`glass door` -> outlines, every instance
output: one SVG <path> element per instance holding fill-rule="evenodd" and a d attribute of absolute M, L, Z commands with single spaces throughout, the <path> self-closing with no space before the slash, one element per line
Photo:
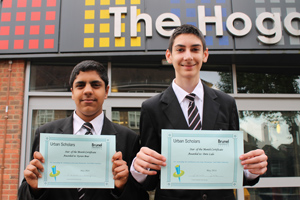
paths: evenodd
<path fill-rule="evenodd" d="M 31 158 L 31 150 L 32 144 L 34 139 L 35 131 L 38 127 L 46 123 L 59 119 L 64 118 L 71 115 L 75 108 L 75 105 L 70 97 L 30 97 L 28 104 L 28 112 L 27 123 L 25 153 L 25 162 L 24 166 L 28 165 Z"/>
<path fill-rule="evenodd" d="M 258 184 L 252 187 L 248 187 L 243 190 L 238 190 L 238 199 L 251 199 L 255 200 L 276 199 L 300 199 L 300 146 L 299 137 L 300 139 L 300 108 L 299 99 L 295 98 L 278 98 L 278 96 L 271 98 L 262 98 L 256 97 L 245 99 L 247 98 L 238 98 L 237 103 L 239 112 L 240 124 L 240 128 L 244 133 L 244 146 L 245 152 L 259 148 L 264 150 L 268 158 L 268 170 L 261 178 Z"/>

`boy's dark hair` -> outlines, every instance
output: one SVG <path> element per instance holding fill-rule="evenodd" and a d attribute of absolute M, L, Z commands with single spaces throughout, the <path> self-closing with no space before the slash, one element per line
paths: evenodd
<path fill-rule="evenodd" d="M 71 90 L 73 87 L 73 83 L 77 76 L 81 71 L 83 72 L 92 71 L 96 71 L 105 84 L 105 88 L 107 88 L 108 84 L 108 77 L 106 68 L 100 63 L 92 60 L 86 60 L 77 64 L 73 69 L 71 73 L 69 81 L 70 86 Z"/>
<path fill-rule="evenodd" d="M 204 36 L 200 30 L 196 27 L 192 25 L 188 24 L 183 24 L 175 29 L 171 36 L 169 40 L 169 44 L 168 48 L 171 53 L 172 51 L 172 47 L 174 43 L 175 38 L 180 35 L 183 34 L 192 34 L 198 37 L 201 41 L 203 45 L 203 51 L 207 50 L 206 49 L 206 44 Z"/>

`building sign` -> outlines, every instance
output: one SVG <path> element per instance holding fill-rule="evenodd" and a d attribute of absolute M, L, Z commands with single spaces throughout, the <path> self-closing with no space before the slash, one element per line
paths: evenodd
<path fill-rule="evenodd" d="M 252 28 L 248 34 L 244 36 L 239 37 L 235 37 L 235 41 L 236 49 L 269 49 L 267 50 L 276 49 L 299 49 L 300 45 L 300 0 L 253 0 L 249 1 L 245 0 L 232 0 L 233 6 L 233 13 L 240 12 L 245 14 L 249 16 L 252 23 Z M 268 42 L 268 38 L 270 39 Z"/>
<path fill-rule="evenodd" d="M 207 45 L 210 50 L 221 50 L 300 49 L 300 1 L 296 0 L 150 0 L 87 0 L 73 1 L 67 0 L 63 1 L 55 0 L 3 0 L 1 11 L 0 28 L 0 53 L 33 52 L 97 52 L 120 51 L 147 51 L 166 50 L 168 39 L 174 28 L 183 24 L 192 24 L 198 27 L 204 33 Z M 31 16 L 40 10 L 41 14 L 40 20 L 35 20 Z M 18 13 L 28 16 L 25 20 L 21 21 Z M 34 29 L 35 25 L 40 27 L 39 35 Z M 60 7 L 61 5 L 60 21 L 58 20 Z M 48 45 L 49 40 L 55 42 Z M 60 22 L 60 31 L 58 26 Z"/>
<path fill-rule="evenodd" d="M 62 10 L 63 8 L 61 27 L 61 52 L 71 52 L 94 51 L 112 51 L 135 50 L 143 50 L 146 48 L 145 43 L 146 40 L 144 22 L 134 23 L 139 36 L 133 37 L 130 36 L 130 7 L 134 5 L 136 14 L 139 15 L 145 12 L 145 3 L 148 1 L 140 0 L 81 0 L 79 1 L 62 1 Z"/>
<path fill-rule="evenodd" d="M 0 22 L 0 53 L 28 53 L 51 52 L 58 52 L 59 17 L 60 15 L 60 0 L 3 0 L 1 5 Z"/>

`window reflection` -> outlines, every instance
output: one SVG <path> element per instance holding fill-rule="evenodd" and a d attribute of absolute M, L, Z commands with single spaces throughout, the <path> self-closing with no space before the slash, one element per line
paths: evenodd
<path fill-rule="evenodd" d="M 300 94 L 300 70 L 299 66 L 284 66 L 286 67 L 278 66 L 280 67 L 274 66 L 237 66 L 236 71 L 237 69 L 237 84 L 239 93 L 273 93 L 296 94 Z"/>
<path fill-rule="evenodd" d="M 159 93 L 165 90 L 172 82 L 175 77 L 174 69 L 172 65 L 128 63 L 126 64 L 112 63 L 111 81 L 111 92 L 138 93 Z M 63 65 L 51 64 L 47 65 L 38 63 L 31 66 L 30 81 L 30 91 L 51 92 L 65 92 L 70 91 L 69 78 L 71 72 L 75 64 Z M 201 68 L 200 77 L 204 83 L 213 88 L 228 93 L 233 93 L 231 65 L 206 65 Z"/>
<path fill-rule="evenodd" d="M 245 152 L 258 148 L 263 149 L 268 157 L 268 169 L 264 176 L 271 177 L 283 177 L 300 176 L 300 149 L 299 145 L 300 117 L 300 111 L 240 111 L 240 128 L 244 133 L 244 144 Z"/>
<path fill-rule="evenodd" d="M 232 82 L 233 78 L 232 77 L 231 66 L 210 65 L 208 66 L 203 66 L 201 69 L 200 73 L 200 77 L 203 82 L 210 87 L 215 89 L 220 90 L 226 93 L 233 93 L 233 86 Z"/>
<path fill-rule="evenodd" d="M 158 93 L 164 91 L 172 82 L 175 77 L 175 73 L 172 65 L 150 64 L 116 64 L 112 63 L 112 92 L 121 92 L 144 93 Z M 224 66 L 220 65 L 211 65 L 207 66 L 203 66 L 200 73 L 200 77 L 205 84 L 212 88 L 220 90 L 227 93 L 232 93 L 233 89 L 232 84 L 232 77 L 231 66 L 229 65 Z"/>
<path fill-rule="evenodd" d="M 129 109 L 125 108 L 113 108 L 112 113 L 112 120 L 113 122 L 127 127 L 131 129 L 137 133 L 138 135 L 139 133 L 139 127 L 140 113 L 140 109 L 130 108 Z"/>
<path fill-rule="evenodd" d="M 174 70 L 171 65 L 149 64 L 112 64 L 112 87 L 111 92 L 122 92 L 145 93 L 157 93 L 161 92 L 167 88 L 170 84 L 174 78 Z"/>
<path fill-rule="evenodd" d="M 75 65 L 68 66 L 54 65 L 32 65 L 31 67 L 30 80 L 30 86 L 29 90 L 32 91 L 54 92 L 65 92 L 70 91 L 69 80 L 70 75 L 72 70 Z"/>
<path fill-rule="evenodd" d="M 247 192 L 245 192 L 245 199 L 250 200 L 299 200 L 300 198 L 300 188 L 247 188 Z"/>
<path fill-rule="evenodd" d="M 60 119 L 65 118 L 71 115 L 74 111 L 75 110 L 33 110 L 32 113 L 32 118 L 31 133 L 31 137 L 32 141 L 31 142 L 31 146 L 34 139 L 34 135 L 37 128 L 49 122 Z"/>

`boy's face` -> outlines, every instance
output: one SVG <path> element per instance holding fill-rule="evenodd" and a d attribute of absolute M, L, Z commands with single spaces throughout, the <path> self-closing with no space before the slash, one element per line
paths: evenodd
<path fill-rule="evenodd" d="M 171 53 L 168 49 L 166 52 L 166 57 L 168 62 L 172 64 L 175 70 L 176 80 L 192 79 L 194 78 L 199 80 L 200 76 L 199 72 L 202 66 L 202 62 L 207 62 L 208 56 L 208 52 L 207 48 L 203 53 L 203 45 L 200 39 L 196 36 L 192 34 L 181 34 L 176 37 L 173 44 Z"/>
<path fill-rule="evenodd" d="M 71 89 L 72 93 L 72 98 L 76 105 L 76 114 L 82 119 L 87 122 L 92 120 L 100 114 L 102 113 L 102 106 L 106 98 L 107 98 L 109 86 L 105 89 L 105 84 L 96 71 L 91 71 L 83 72 L 81 71 L 77 76 L 73 83 L 73 88 Z"/>

